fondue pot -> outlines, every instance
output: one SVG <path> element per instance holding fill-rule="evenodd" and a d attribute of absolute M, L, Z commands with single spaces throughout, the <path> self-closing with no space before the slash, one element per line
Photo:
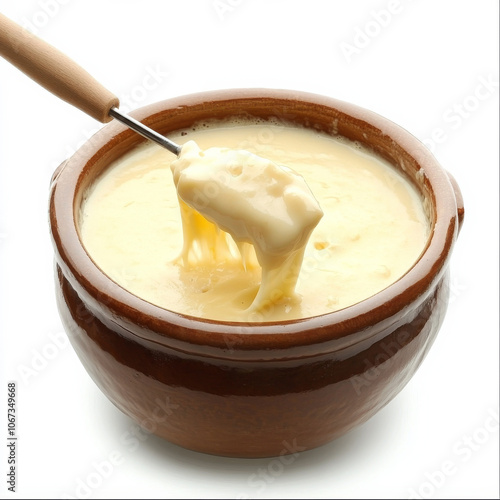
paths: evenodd
<path fill-rule="evenodd" d="M 430 223 L 429 240 L 419 259 L 400 279 L 377 294 L 344 309 L 315 317 L 282 322 L 240 323 L 209 320 L 180 314 L 155 306 L 119 286 L 98 268 L 86 251 L 79 236 L 80 207 L 87 188 L 113 162 L 145 140 L 116 121 L 106 125 L 55 171 L 50 194 L 50 227 L 55 253 L 55 274 L 59 312 L 71 342 L 85 368 L 103 393 L 122 411 L 147 430 L 190 450 L 233 457 L 270 457 L 313 448 L 333 440 L 369 419 L 397 395 L 417 370 L 431 346 L 445 317 L 449 288 L 449 259 L 464 218 L 463 198 L 455 181 L 417 139 L 394 123 L 368 110 L 323 96 L 291 91 L 256 89 L 241 89 L 201 93 L 170 99 L 136 110 L 132 116 L 164 135 L 204 121 L 239 117 L 272 120 L 354 140 L 389 162 L 413 184 L 421 195 Z"/>

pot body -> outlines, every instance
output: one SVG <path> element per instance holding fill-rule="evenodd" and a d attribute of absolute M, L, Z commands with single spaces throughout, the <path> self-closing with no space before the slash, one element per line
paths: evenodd
<path fill-rule="evenodd" d="M 201 452 L 234 457 L 266 457 L 290 454 L 323 445 L 369 419 L 404 387 L 424 359 L 443 321 L 448 299 L 448 260 L 464 214 L 459 188 L 437 165 L 428 168 L 424 163 L 436 161 L 418 147 L 411 152 L 412 137 L 394 137 L 401 129 L 381 118 L 358 108 L 304 94 L 232 92 L 188 97 L 184 107 L 169 101 L 139 112 L 138 117 L 157 124 L 164 134 L 203 119 L 234 116 L 236 110 L 265 119 L 278 114 L 291 122 L 360 140 L 390 160 L 416 183 L 427 201 L 433 228 L 431 242 L 416 266 L 398 282 L 371 299 L 338 312 L 311 319 L 277 324 L 243 325 L 199 320 L 164 311 L 133 296 L 105 277 L 86 254 L 78 237 L 78 210 L 84 188 L 113 159 L 134 146 L 140 139 L 113 124 L 54 175 L 50 202 L 51 230 L 55 248 L 57 301 L 61 318 L 75 351 L 95 383 L 116 406 L 145 429 L 183 447 Z"/>
<path fill-rule="evenodd" d="M 367 420 L 392 399 L 410 379 L 427 353 L 439 329 L 446 309 L 448 289 L 447 272 L 419 307 L 408 309 L 405 315 L 392 325 L 379 331 L 381 325 L 372 325 L 375 337 L 344 352 L 313 356 L 305 359 L 238 362 L 184 353 L 125 335 L 119 326 L 103 322 L 95 312 L 100 306 L 82 300 L 57 266 L 57 296 L 60 315 L 72 345 L 89 374 L 105 395 L 121 410 L 146 430 L 191 450 L 232 457 L 271 457 L 309 449 L 325 444 Z"/>

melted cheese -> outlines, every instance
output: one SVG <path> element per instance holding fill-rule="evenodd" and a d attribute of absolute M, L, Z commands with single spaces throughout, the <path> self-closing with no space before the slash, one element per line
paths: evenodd
<path fill-rule="evenodd" d="M 193 140 L 183 146 L 180 157 L 171 164 L 175 186 L 182 205 L 181 211 L 184 239 L 182 258 L 184 266 L 215 262 L 230 258 L 228 234 L 232 236 L 240 251 L 241 264 L 245 269 L 251 250 L 247 244 L 252 245 L 262 270 L 261 285 L 249 310 L 258 311 L 268 304 L 283 300 L 296 300 L 295 287 L 298 278 L 306 244 L 312 231 L 323 215 L 321 210 L 302 176 L 285 167 L 247 151 L 213 147 L 202 151 Z M 197 258 L 193 259 L 194 247 L 201 249 Z"/>
<path fill-rule="evenodd" d="M 255 153 L 258 157 L 235 151 L 233 161 L 206 170 L 195 160 L 200 151 L 193 145 L 185 144 L 180 160 L 153 144 L 143 145 L 111 165 L 89 190 L 81 207 L 80 231 L 83 244 L 95 263 L 119 285 L 149 302 L 173 311 L 198 317 L 231 321 L 276 321 L 314 316 L 344 308 L 377 293 L 404 275 L 419 257 L 427 242 L 429 226 L 421 200 L 413 186 L 389 165 L 353 144 L 307 130 L 270 124 L 219 124 L 169 135 L 177 142 L 194 139 L 210 158 L 222 153 L 212 145 Z M 254 161 L 257 166 L 252 172 L 240 171 L 240 164 Z M 195 210 L 193 206 L 234 235 L 234 239 Z M 267 222 L 269 229 L 263 238 L 254 230 Z M 287 165 L 300 175 L 283 169 L 271 162 Z M 251 192 L 259 203 L 247 204 Z M 291 194 L 289 206 L 285 200 L 287 188 Z M 252 221 L 245 227 L 245 218 Z"/>

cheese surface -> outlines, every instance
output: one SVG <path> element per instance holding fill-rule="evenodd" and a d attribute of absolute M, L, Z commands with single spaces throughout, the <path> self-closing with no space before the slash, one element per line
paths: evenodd
<path fill-rule="evenodd" d="M 229 321 L 277 321 L 315 316 L 341 309 L 365 299 L 390 285 L 409 270 L 424 249 L 428 238 L 429 226 L 422 202 L 414 187 L 388 164 L 346 140 L 337 140 L 311 130 L 288 127 L 274 122 L 254 123 L 213 123 L 168 136 L 185 147 L 179 159 L 156 145 L 144 144 L 112 164 L 87 192 L 80 211 L 80 235 L 87 252 L 104 273 L 125 289 L 149 302 L 175 312 L 204 318 Z M 199 165 L 189 170 L 200 151 L 213 159 L 230 147 L 234 156 L 218 170 L 213 166 L 210 175 Z M 246 162 L 254 165 L 253 174 L 239 168 Z M 234 239 L 213 224 L 212 219 L 235 235 Z M 198 206 L 200 212 L 212 210 L 206 219 L 191 208 Z M 267 228 L 267 233 L 256 234 L 255 227 Z M 292 172 L 273 166 L 285 164 Z"/>

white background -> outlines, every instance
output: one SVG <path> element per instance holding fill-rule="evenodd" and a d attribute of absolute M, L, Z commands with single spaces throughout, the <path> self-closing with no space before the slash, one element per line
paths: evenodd
<path fill-rule="evenodd" d="M 177 497 L 272 498 L 277 497 L 498 498 L 498 2 L 494 0 L 399 0 L 327 1 L 244 0 L 148 1 L 6 0 L 1 3 L 2 12 L 70 55 L 121 99 L 126 110 L 174 96 L 211 89 L 239 87 L 285 88 L 315 92 L 352 102 L 390 118 L 430 145 L 441 164 L 457 178 L 465 198 L 466 220 L 452 256 L 451 300 L 447 316 L 433 348 L 414 378 L 392 402 L 362 427 L 322 448 L 301 454 L 274 477 L 267 472 L 280 469 L 270 459 L 243 460 L 214 457 L 183 450 L 151 435 L 134 450 L 120 439 L 135 426 L 98 391 L 65 339 L 55 306 L 51 248 L 47 222 L 48 183 L 53 169 L 101 125 L 48 93 L 0 59 L 0 164 L 1 340 L 0 491 L 3 498 L 166 498 Z M 6 491 L 6 380 L 18 382 L 18 493 Z M 121 457 L 111 471 L 96 472 L 95 466 L 111 457 Z M 144 86 L 145 76 L 154 71 L 157 84 Z"/>

